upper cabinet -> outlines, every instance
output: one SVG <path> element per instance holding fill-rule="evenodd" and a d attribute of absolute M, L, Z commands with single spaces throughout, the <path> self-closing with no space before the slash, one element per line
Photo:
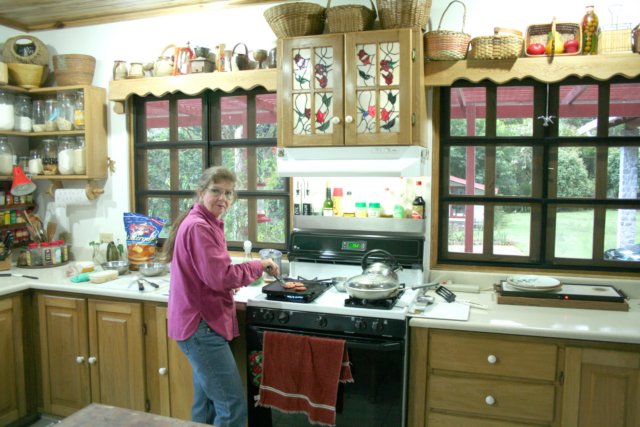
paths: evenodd
<path fill-rule="evenodd" d="M 415 90 L 423 86 L 422 42 L 419 32 L 408 29 L 397 29 L 311 36 L 281 39 L 278 46 L 281 60 L 278 91 L 279 133 L 279 146 L 291 147 L 328 146 L 422 145 L 422 134 L 420 116 L 424 114 L 424 90 Z"/>

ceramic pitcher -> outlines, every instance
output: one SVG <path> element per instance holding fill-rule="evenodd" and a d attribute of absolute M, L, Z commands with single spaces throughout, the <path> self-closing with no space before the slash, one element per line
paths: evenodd
<path fill-rule="evenodd" d="M 114 62 L 113 71 L 113 80 L 119 80 L 126 79 L 128 76 L 128 70 L 126 61 L 119 60 L 115 60 Z"/>

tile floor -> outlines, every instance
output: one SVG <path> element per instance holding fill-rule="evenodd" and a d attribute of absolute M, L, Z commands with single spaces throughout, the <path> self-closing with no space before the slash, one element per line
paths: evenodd
<path fill-rule="evenodd" d="M 62 418 L 56 417 L 49 415 L 41 415 L 40 419 L 37 421 L 29 425 L 28 427 L 52 427 L 59 422 Z"/>

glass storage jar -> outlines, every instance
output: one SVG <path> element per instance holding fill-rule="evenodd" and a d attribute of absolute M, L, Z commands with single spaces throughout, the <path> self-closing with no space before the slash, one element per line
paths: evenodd
<path fill-rule="evenodd" d="M 43 174 L 43 164 L 41 155 L 40 150 L 36 149 L 31 149 L 28 164 L 28 172 L 33 175 Z"/>
<path fill-rule="evenodd" d="M 14 130 L 14 95 L 8 92 L 0 90 L 0 130 Z"/>
<path fill-rule="evenodd" d="M 81 130 L 85 128 L 84 109 L 84 92 L 81 90 L 77 91 L 75 96 L 74 113 L 74 129 Z"/>
<path fill-rule="evenodd" d="M 45 127 L 46 118 L 47 118 L 45 111 L 45 100 L 34 100 L 32 103 L 32 126 L 34 132 L 43 132 L 46 130 Z"/>
<path fill-rule="evenodd" d="M 75 141 L 73 137 L 68 136 L 64 136 L 59 138 L 58 147 L 58 172 L 63 175 L 69 175 L 74 173 L 74 151 Z"/>
<path fill-rule="evenodd" d="M 11 145 L 8 141 L 7 136 L 0 136 L 0 175 L 12 175 L 13 170 L 14 158 L 14 153 Z"/>
<path fill-rule="evenodd" d="M 14 120 L 14 130 L 22 132 L 32 132 L 32 109 L 31 100 L 28 96 L 24 95 L 17 95 L 15 99 L 14 108 L 15 117 Z"/>
<path fill-rule="evenodd" d="M 42 143 L 42 157 L 43 169 L 44 175 L 58 175 L 58 170 L 57 145 L 56 141 L 52 139 L 44 139 Z"/>
<path fill-rule="evenodd" d="M 57 131 L 57 118 L 59 113 L 58 108 L 57 101 L 54 99 L 46 99 L 45 102 L 45 131 L 49 132 L 50 131 Z"/>
<path fill-rule="evenodd" d="M 63 131 L 68 131 L 73 129 L 74 116 L 75 112 L 75 96 L 71 93 L 63 93 L 58 93 L 58 114 L 56 122 L 58 130 Z"/>
<path fill-rule="evenodd" d="M 77 136 L 73 154 L 74 154 L 74 174 L 82 175 L 86 173 L 86 168 L 85 145 L 85 140 L 83 136 Z"/>

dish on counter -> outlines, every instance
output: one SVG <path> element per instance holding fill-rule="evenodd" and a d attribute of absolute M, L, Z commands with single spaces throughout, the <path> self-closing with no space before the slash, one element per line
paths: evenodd
<path fill-rule="evenodd" d="M 557 290 L 562 286 L 559 280 L 548 276 L 530 275 L 514 275 L 507 278 L 507 283 L 512 286 L 518 289 L 527 290 L 542 291 Z"/>

